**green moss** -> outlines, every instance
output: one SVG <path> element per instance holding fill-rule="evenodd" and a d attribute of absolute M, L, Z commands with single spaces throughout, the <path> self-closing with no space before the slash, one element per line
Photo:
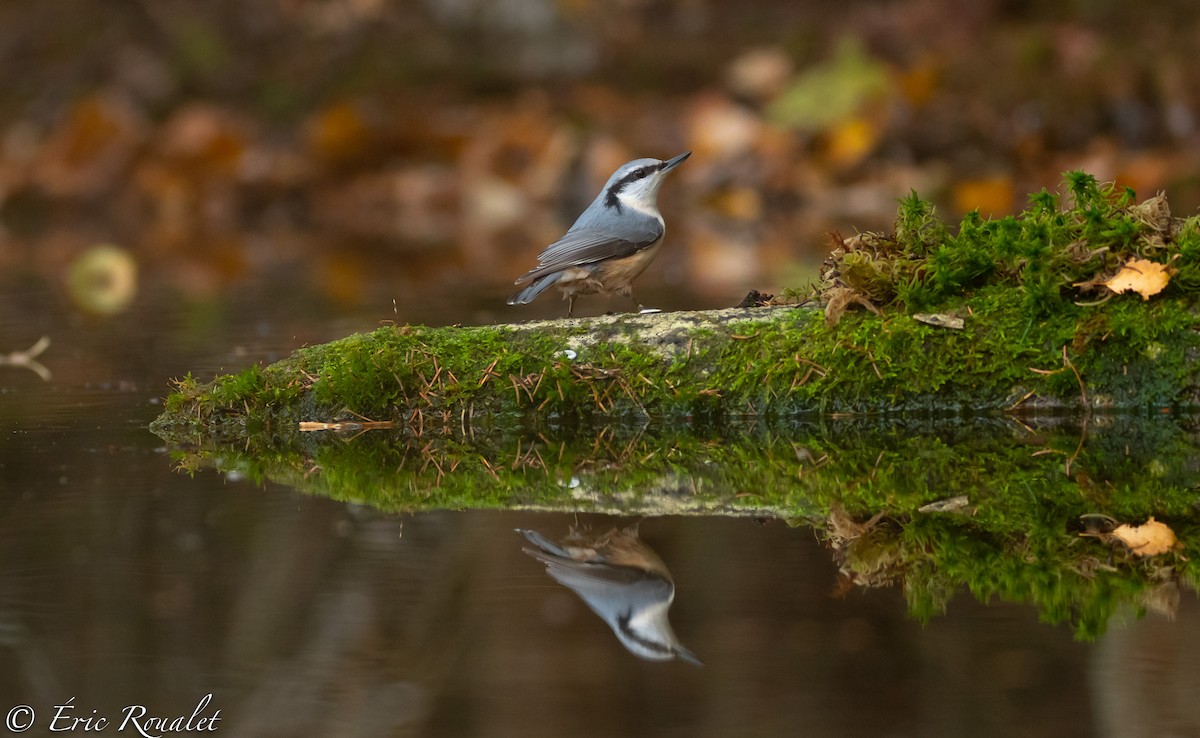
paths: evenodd
<path fill-rule="evenodd" d="M 478 328 L 384 328 L 299 352 L 272 367 L 254 367 L 203 386 L 188 378 L 170 398 L 157 429 L 214 432 L 217 424 L 239 434 L 247 421 L 283 434 L 290 422 L 361 417 L 420 425 L 432 422 L 512 422 L 529 413 L 564 419 L 641 417 L 717 419 L 749 414 L 775 419 L 816 412 L 975 411 L 1008 407 L 1033 390 L 1034 401 L 1078 404 L 1082 382 L 1090 404 L 1101 406 L 1187 405 L 1195 399 L 1196 316 L 1188 302 L 1115 300 L 1088 309 L 1073 306 L 1039 319 L 1031 316 L 1022 294 L 990 284 L 955 302 L 953 310 L 967 317 L 962 331 L 933 327 L 904 314 L 849 313 L 832 328 L 813 310 L 775 310 L 758 319 L 730 320 L 722 331 L 693 336 L 667 356 L 662 345 L 637 341 L 638 326 L 618 326 L 610 340 L 589 337 L 586 347 L 575 342 L 578 336 L 560 329 Z"/>
<path fill-rule="evenodd" d="M 1136 204 L 1132 190 L 1101 184 L 1084 172 L 1069 172 L 1064 183 L 1072 204 L 1064 211 L 1057 196 L 1044 191 L 1030 196 L 1030 205 L 1023 214 L 986 221 L 976 213 L 968 213 L 954 231 L 936 219 L 931 204 L 913 194 L 900 202 L 895 235 L 852 239 L 826 263 L 834 284 L 843 284 L 871 297 L 881 307 L 896 307 L 910 312 L 932 309 L 954 302 L 982 285 L 1005 285 L 1023 290 L 1026 313 L 1042 318 L 1067 308 L 1077 284 L 1114 271 L 1132 256 L 1171 263 L 1179 272 L 1169 291 L 1175 296 L 1197 294 L 1200 283 L 1196 223 L 1171 219 L 1163 197 Z"/>
<path fill-rule="evenodd" d="M 1067 209 L 1052 192 L 1035 193 L 1022 215 L 986 221 L 972 212 L 954 230 L 938 220 L 932 206 L 914 193 L 900 202 L 895 235 L 861 234 L 834 251 L 825 267 L 826 290 L 848 289 L 881 308 L 879 315 L 849 312 L 831 326 L 814 310 L 769 309 L 604 318 L 476 328 L 388 327 L 302 350 L 283 362 L 199 385 L 189 377 L 169 400 L 157 430 L 241 434 L 248 426 L 283 433 L 299 420 L 328 420 L 358 416 L 409 423 L 510 422 L 530 413 L 564 420 L 603 417 L 698 418 L 714 420 L 750 414 L 774 419 L 819 412 L 953 412 L 1006 409 L 1015 404 L 1108 407 L 1187 406 L 1196 402 L 1197 290 L 1200 286 L 1200 238 L 1195 220 L 1173 220 L 1162 197 L 1136 205 L 1132 194 L 1075 171 L 1066 175 Z M 1164 294 L 1147 303 L 1128 295 L 1098 301 L 1075 285 L 1095 282 L 1136 256 L 1170 263 L 1177 273 Z M 930 326 L 910 316 L 917 311 L 939 311 L 964 319 L 962 331 Z"/>
<path fill-rule="evenodd" d="M 526 508 L 646 515 L 691 513 L 772 516 L 815 527 L 828 542 L 844 573 L 860 586 L 903 586 L 913 614 L 926 619 L 943 611 L 954 593 L 969 591 L 978 598 L 1033 603 L 1047 622 L 1071 622 L 1080 637 L 1095 637 L 1119 608 L 1141 607 L 1160 585 L 1200 574 L 1192 563 L 1200 540 L 1193 481 L 1198 439 L 1186 423 L 1164 415 L 1094 418 L 1086 425 L 1031 429 L 1000 419 L 947 424 L 869 419 L 793 423 L 768 429 L 763 423 L 687 424 L 538 425 L 487 431 L 447 426 L 418 438 L 409 427 L 389 431 L 306 434 L 283 444 L 255 440 L 236 448 L 208 441 L 177 457 L 182 469 L 211 464 L 261 481 L 272 480 L 315 494 L 392 511 L 475 508 Z M 1182 543 L 1177 551 L 1142 560 L 1119 544 L 1081 535 L 1084 514 L 1101 514 L 1136 525 L 1152 516 L 1171 525 Z M 955 512 L 923 512 L 923 506 L 962 495 L 968 506 Z"/>

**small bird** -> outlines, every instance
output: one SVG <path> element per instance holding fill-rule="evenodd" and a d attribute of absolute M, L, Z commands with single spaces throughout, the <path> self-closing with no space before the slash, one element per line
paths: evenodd
<path fill-rule="evenodd" d="M 514 283 L 529 285 L 508 299 L 509 305 L 528 304 L 549 287 L 556 286 L 568 301 L 568 317 L 572 316 L 576 296 L 599 293 L 617 293 L 632 299 L 632 282 L 654 258 L 665 232 L 665 222 L 658 209 L 656 200 L 658 191 L 667 174 L 690 156 L 689 151 L 665 161 L 651 158 L 637 159 L 624 164 L 611 175 L 603 189 L 562 238 L 546 247 L 538 257 L 538 265 Z"/>
<path fill-rule="evenodd" d="M 545 565 L 547 573 L 554 579 L 573 591 L 598 615 L 607 623 L 627 650 L 645 660 L 664 661 L 677 658 L 698 666 L 703 665 L 699 658 L 681 644 L 671 628 L 667 615 L 674 598 L 675 588 L 671 575 L 659 556 L 642 542 L 635 527 L 623 530 L 614 529 L 597 538 L 590 538 L 573 529 L 560 546 L 534 530 L 516 529 L 533 547 L 524 547 L 523 551 Z"/>

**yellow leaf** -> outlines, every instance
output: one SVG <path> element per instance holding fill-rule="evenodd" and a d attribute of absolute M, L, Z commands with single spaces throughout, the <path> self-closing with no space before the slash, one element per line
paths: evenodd
<path fill-rule="evenodd" d="M 1137 292 L 1145 300 L 1162 291 L 1168 284 L 1170 277 L 1169 268 L 1165 265 L 1142 259 L 1131 259 L 1121 270 L 1104 284 L 1107 288 L 1116 293 L 1131 291 Z"/>
<path fill-rule="evenodd" d="M 1130 548 L 1133 553 L 1142 556 L 1151 556 L 1167 552 L 1176 545 L 1176 537 L 1173 531 L 1166 525 L 1150 517 L 1146 523 L 1140 526 L 1130 526 L 1124 523 L 1113 530 L 1112 535 Z"/>
<path fill-rule="evenodd" d="M 834 166 L 852 166 L 858 163 L 873 150 L 879 139 L 882 132 L 881 127 L 871 120 L 856 116 L 838 122 L 829 129 L 827 139 L 827 157 Z"/>

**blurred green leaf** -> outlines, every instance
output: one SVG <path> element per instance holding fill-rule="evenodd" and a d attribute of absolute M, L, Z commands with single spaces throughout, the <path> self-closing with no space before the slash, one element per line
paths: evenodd
<path fill-rule="evenodd" d="M 840 42 L 833 58 L 798 75 L 793 82 L 768 108 L 768 117 L 778 124 L 808 130 L 822 130 L 861 111 L 865 105 L 882 96 L 887 91 L 889 78 L 886 66 L 870 57 L 856 38 L 846 38 Z"/>

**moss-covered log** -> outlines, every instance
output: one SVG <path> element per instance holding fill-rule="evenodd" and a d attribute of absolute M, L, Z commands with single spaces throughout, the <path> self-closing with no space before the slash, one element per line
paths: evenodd
<path fill-rule="evenodd" d="M 819 310 L 780 307 L 679 314 L 633 315 L 471 328 L 389 327 L 297 351 L 291 358 L 204 384 L 183 380 L 155 427 L 162 435 L 240 434 L 248 430 L 292 434 L 300 422 L 362 417 L 400 422 L 415 429 L 510 422 L 528 413 L 551 418 L 714 418 L 749 415 L 779 417 L 815 412 L 980 411 L 1046 405 L 1122 408 L 1195 405 L 1200 368 L 1195 360 L 1200 322 L 1189 300 L 1165 299 L 1147 303 L 1124 297 L 1096 307 L 1031 319 L 1022 308 L 1021 296 L 1010 288 L 992 287 L 978 291 L 960 305 L 965 327 L 957 330 L 928 325 L 907 315 L 846 314 L 836 327 L 827 326 Z"/>
<path fill-rule="evenodd" d="M 1071 206 L 1063 209 L 1056 194 L 1039 193 L 1022 215 L 986 221 L 971 213 L 953 232 L 916 196 L 902 201 L 894 235 L 864 234 L 842 242 L 827 262 L 821 292 L 826 308 L 773 307 L 591 318 L 481 327 L 388 327 L 298 351 L 287 360 L 203 384 L 190 377 L 179 383 L 155 429 L 172 438 L 193 434 L 294 433 L 299 422 L 361 417 L 402 423 L 417 431 L 436 426 L 511 423 L 528 416 L 555 421 L 626 418 L 708 419 L 739 416 L 778 418 L 807 413 L 990 411 L 1040 406 L 1107 408 L 1192 407 L 1200 398 L 1200 310 L 1200 230 L 1195 219 L 1173 219 L 1161 196 L 1136 205 L 1131 194 L 1075 172 L 1066 180 Z M 1114 295 L 1101 283 L 1134 259 L 1153 261 L 1171 280 L 1164 291 L 1145 301 L 1134 294 Z"/>

